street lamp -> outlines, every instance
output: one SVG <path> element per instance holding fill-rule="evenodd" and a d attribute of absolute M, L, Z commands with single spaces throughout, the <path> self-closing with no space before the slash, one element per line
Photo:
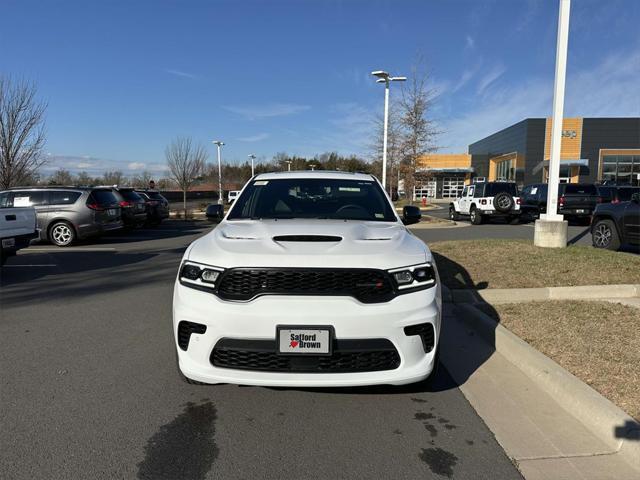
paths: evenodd
<path fill-rule="evenodd" d="M 218 171 L 219 170 L 218 174 L 219 186 L 219 195 L 218 204 L 222 205 L 223 203 L 222 177 L 221 164 L 221 147 L 226 144 L 220 140 L 211 142 L 217 146 Z"/>
<path fill-rule="evenodd" d="M 406 77 L 401 76 L 397 77 L 392 77 L 387 71 L 374 71 L 370 73 L 377 78 L 376 83 L 385 83 L 384 113 L 383 143 L 382 177 L 382 185 L 386 190 L 387 153 L 388 120 L 389 87 L 392 81 L 406 81 Z"/>
<path fill-rule="evenodd" d="M 257 156 L 253 154 L 249 154 L 248 156 L 251 160 L 251 173 L 252 177 L 253 177 L 255 173 L 254 170 L 254 161 L 256 157 Z"/>
<path fill-rule="evenodd" d="M 569 31 L 570 6 L 571 0 L 560 0 L 556 51 L 556 64 L 554 86 L 553 109 L 551 140 L 551 148 L 548 175 L 547 207 L 546 214 L 540 215 L 540 219 L 535 222 L 534 239 L 534 246 L 562 248 L 567 246 L 568 223 L 561 214 L 557 212 L 562 133 L 564 111 L 565 82 Z"/>

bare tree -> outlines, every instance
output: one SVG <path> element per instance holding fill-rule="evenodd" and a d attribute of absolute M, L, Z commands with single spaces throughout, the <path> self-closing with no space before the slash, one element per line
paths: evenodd
<path fill-rule="evenodd" d="M 437 150 L 436 139 L 440 133 L 434 121 L 430 116 L 432 107 L 437 96 L 435 89 L 428 87 L 430 76 L 422 67 L 422 62 L 420 58 L 412 69 L 411 76 L 407 86 L 403 85 L 401 98 L 399 103 L 400 111 L 400 121 L 402 128 L 402 160 L 401 171 L 404 175 L 404 189 L 411 203 L 412 202 L 416 170 L 419 157 Z"/>
<path fill-rule="evenodd" d="M 44 119 L 46 104 L 37 102 L 35 97 L 37 90 L 34 84 L 23 81 L 14 82 L 6 77 L 0 77 L 0 188 L 4 189 L 19 185 L 35 175 L 37 171 L 45 162 L 42 153 L 45 144 Z"/>
<path fill-rule="evenodd" d="M 139 188 L 148 188 L 150 182 L 153 178 L 152 173 L 144 169 L 140 174 L 133 177 L 131 181 L 132 186 Z"/>
<path fill-rule="evenodd" d="M 171 179 L 174 180 L 183 193 L 183 205 L 185 220 L 187 215 L 186 198 L 187 192 L 204 170 L 204 166 L 208 155 L 205 147 L 200 144 L 194 145 L 192 139 L 188 137 L 178 137 L 164 150 Z"/>
<path fill-rule="evenodd" d="M 92 185 L 96 183 L 95 179 L 89 175 L 86 171 L 81 171 L 81 172 L 77 174 L 76 179 L 77 184 L 81 186 L 88 186 Z"/>
<path fill-rule="evenodd" d="M 70 172 L 63 168 L 59 168 L 49 179 L 49 185 L 57 185 L 68 186 L 74 184 L 73 178 Z"/>
<path fill-rule="evenodd" d="M 120 185 L 124 183 L 126 179 L 122 171 L 115 170 L 113 171 L 105 171 L 102 178 L 102 183 L 105 185 Z"/>

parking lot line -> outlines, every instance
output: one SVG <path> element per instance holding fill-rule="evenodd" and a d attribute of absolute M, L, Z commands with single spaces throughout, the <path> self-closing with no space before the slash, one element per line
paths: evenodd
<path fill-rule="evenodd" d="M 54 264 L 27 264 L 23 265 L 4 265 L 3 268 L 8 268 L 27 267 L 55 267 L 58 265 Z"/>
<path fill-rule="evenodd" d="M 20 251 L 19 254 L 36 253 L 43 253 L 41 252 L 53 253 L 57 252 L 62 253 L 71 251 L 90 252 L 114 252 L 117 250 L 111 247 L 107 248 L 91 247 L 83 248 L 85 247 L 69 247 L 63 248 L 53 247 L 51 248 L 28 248 Z"/>

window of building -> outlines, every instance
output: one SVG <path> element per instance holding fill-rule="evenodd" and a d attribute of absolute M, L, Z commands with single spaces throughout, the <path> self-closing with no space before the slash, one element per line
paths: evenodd
<path fill-rule="evenodd" d="M 515 181 L 515 176 L 514 159 L 509 159 L 498 163 L 496 173 L 496 179 L 498 180 Z"/>
<path fill-rule="evenodd" d="M 604 155 L 602 163 L 602 173 L 601 180 L 613 181 L 619 184 L 626 184 L 636 186 L 640 185 L 640 155 Z"/>

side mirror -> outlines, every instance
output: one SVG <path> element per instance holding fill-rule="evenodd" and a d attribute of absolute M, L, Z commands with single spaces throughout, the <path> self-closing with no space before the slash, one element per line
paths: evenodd
<path fill-rule="evenodd" d="M 404 225 L 409 225 L 414 224 L 420 222 L 422 215 L 419 207 L 412 205 L 408 205 L 403 207 L 402 221 Z"/>
<path fill-rule="evenodd" d="M 221 221 L 224 216 L 224 209 L 223 205 L 217 204 L 211 204 L 206 207 L 205 215 L 208 220 L 212 222 Z"/>
<path fill-rule="evenodd" d="M 635 192 L 637 193 L 632 194 L 631 199 L 632 202 L 640 204 L 640 192 Z"/>

